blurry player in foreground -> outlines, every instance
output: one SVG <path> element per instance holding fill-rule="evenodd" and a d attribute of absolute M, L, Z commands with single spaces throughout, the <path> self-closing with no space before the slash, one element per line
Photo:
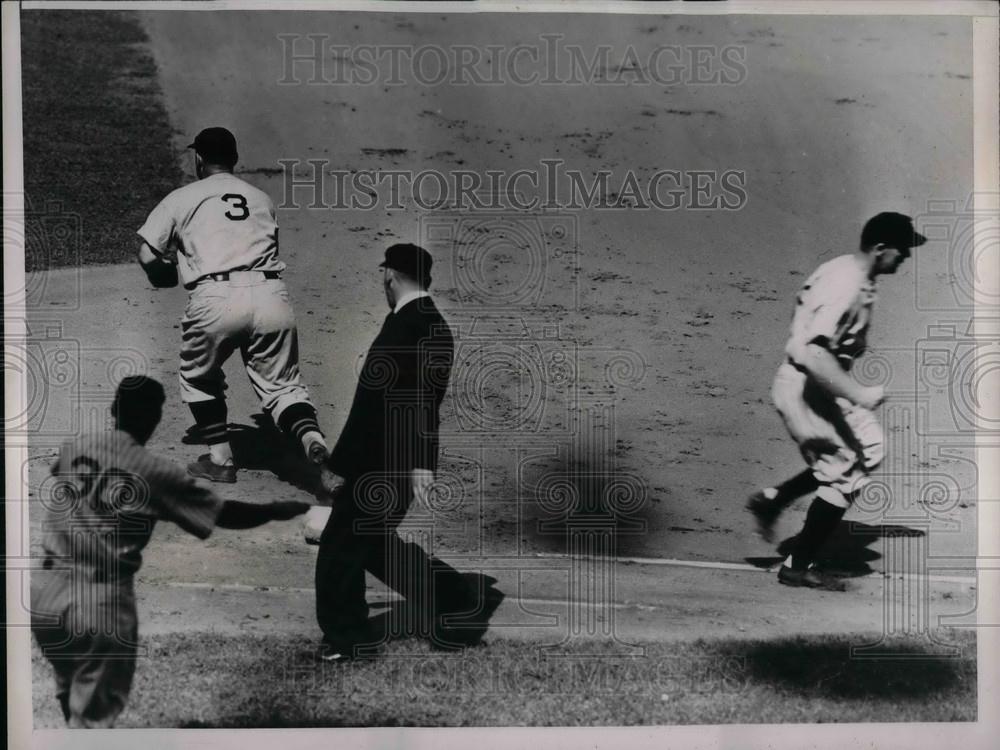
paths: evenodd
<path fill-rule="evenodd" d="M 161 419 L 164 392 L 160 383 L 145 377 L 128 377 L 120 383 L 112 407 L 115 429 L 68 440 L 52 468 L 55 483 L 41 498 L 45 511 L 42 526 L 43 567 L 32 574 L 32 631 L 55 672 L 57 697 L 69 727 L 101 728 L 112 726 L 126 703 L 135 669 L 138 634 L 133 578 L 141 565 L 141 555 L 158 520 L 169 520 L 201 539 L 208 537 L 215 526 L 238 529 L 258 526 L 272 520 L 288 520 L 309 510 L 309 504 L 291 501 L 257 504 L 222 500 L 188 476 L 183 469 L 143 448 Z"/>

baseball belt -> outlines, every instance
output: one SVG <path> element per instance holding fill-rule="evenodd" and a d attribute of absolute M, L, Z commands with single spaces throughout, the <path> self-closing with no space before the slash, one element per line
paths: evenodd
<path fill-rule="evenodd" d="M 282 274 L 278 271 L 230 271 L 206 274 L 184 285 L 185 290 L 190 290 L 201 284 L 209 282 L 229 281 L 231 273 L 261 273 L 264 279 L 280 279 Z"/>

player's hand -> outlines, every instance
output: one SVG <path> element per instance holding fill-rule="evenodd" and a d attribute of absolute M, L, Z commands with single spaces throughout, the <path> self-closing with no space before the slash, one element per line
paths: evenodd
<path fill-rule="evenodd" d="M 426 507 L 429 493 L 434 481 L 434 473 L 426 469 L 413 469 L 411 472 L 411 486 L 413 495 L 416 501 Z"/>
<path fill-rule="evenodd" d="M 882 404 L 886 398 L 884 387 L 880 385 L 862 387 L 856 404 L 869 410 L 873 410 Z"/>
<path fill-rule="evenodd" d="M 306 513 L 312 506 L 308 503 L 297 501 L 275 501 L 270 504 L 272 519 L 282 521 L 291 519 Z"/>

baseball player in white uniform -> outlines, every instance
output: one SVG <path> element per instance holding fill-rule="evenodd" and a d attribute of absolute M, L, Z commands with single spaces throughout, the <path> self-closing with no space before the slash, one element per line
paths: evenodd
<path fill-rule="evenodd" d="M 218 482 L 236 482 L 236 467 L 228 438 L 223 363 L 239 349 L 253 389 L 277 426 L 301 444 L 305 454 L 317 467 L 325 490 L 334 490 L 338 480 L 326 466 L 329 453 L 312 402 L 300 375 L 296 324 L 287 289 L 280 275 L 286 266 L 278 257 L 278 231 L 273 203 L 265 193 L 232 174 L 238 157 L 234 135 L 224 128 L 214 127 L 201 131 L 189 147 L 195 150 L 197 181 L 170 192 L 153 210 L 138 233 L 142 239 L 138 260 L 155 287 L 176 287 L 178 277 L 190 294 L 182 322 L 180 381 L 182 398 L 190 408 L 210 452 L 188 466 L 189 474 Z"/>
<path fill-rule="evenodd" d="M 808 492 L 816 492 L 804 524 L 777 576 L 781 584 L 843 591 L 843 583 L 812 568 L 817 551 L 834 530 L 883 457 L 883 433 L 873 411 L 886 399 L 882 386 L 862 386 L 848 374 L 853 362 L 864 350 L 879 275 L 894 273 L 914 248 L 927 240 L 915 231 L 910 217 L 889 212 L 876 215 L 864 225 L 859 250 L 824 263 L 808 278 L 797 299 L 785 358 L 775 377 L 770 395 L 792 438 L 796 441 L 809 469 L 777 487 L 767 488 L 753 495 L 746 506 L 755 517 L 760 535 L 769 542 L 773 537 L 773 526 L 784 507 Z"/>

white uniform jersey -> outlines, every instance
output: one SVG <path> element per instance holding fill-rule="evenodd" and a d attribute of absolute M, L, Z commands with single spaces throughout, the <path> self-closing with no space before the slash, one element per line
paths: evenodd
<path fill-rule="evenodd" d="M 278 233 L 273 203 L 267 194 L 232 174 L 216 173 L 171 192 L 155 207 L 138 233 L 158 254 L 169 257 L 176 253 L 179 276 L 183 284 L 190 283 L 207 274 L 239 270 L 282 271 L 286 265 L 278 259 Z"/>
<path fill-rule="evenodd" d="M 851 255 L 843 255 L 823 264 L 808 278 L 798 296 L 791 326 L 791 340 L 803 345 L 818 341 L 834 355 L 845 369 L 850 369 L 852 363 L 865 349 L 867 332 L 876 295 L 876 286 Z"/>

